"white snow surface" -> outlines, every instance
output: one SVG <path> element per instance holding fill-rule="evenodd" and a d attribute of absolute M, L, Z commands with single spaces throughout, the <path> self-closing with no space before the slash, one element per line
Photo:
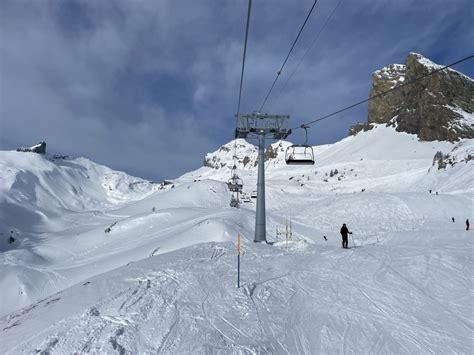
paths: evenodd
<path fill-rule="evenodd" d="M 315 354 L 360 353 L 473 353 L 474 307 L 472 231 L 465 231 L 465 218 L 474 221 L 473 140 L 454 142 L 418 142 L 417 137 L 380 126 L 330 145 L 315 146 L 315 166 L 285 166 L 283 153 L 290 142 L 275 142 L 278 156 L 266 162 L 267 200 L 267 239 L 274 244 L 253 244 L 255 202 L 245 203 L 238 209 L 228 207 L 231 196 L 225 183 L 230 177 L 233 153 L 224 148 L 208 155 L 222 168 L 204 167 L 180 177 L 160 190 L 158 186 L 82 159 L 53 160 L 34 153 L 0 152 L 0 299 L 0 353 L 239 353 Z M 255 190 L 256 166 L 239 164 L 237 172 L 243 179 L 246 192 Z M 236 234 L 242 235 L 241 288 L 236 288 Z M 345 222 L 353 233 L 348 251 L 340 248 L 339 228 Z M 290 218 L 294 236 L 288 241 L 274 238 L 277 225 L 282 230 Z M 439 170 L 432 157 L 439 151 L 452 158 L 446 169 Z M 242 140 L 239 146 L 255 162 L 256 148 Z M 16 238 L 13 243 L 6 242 L 9 236 Z"/>

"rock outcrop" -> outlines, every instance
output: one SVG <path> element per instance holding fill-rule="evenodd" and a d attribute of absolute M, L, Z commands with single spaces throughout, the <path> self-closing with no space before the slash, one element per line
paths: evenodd
<path fill-rule="evenodd" d="M 368 130 L 373 123 L 392 125 L 399 131 L 418 135 L 420 140 L 429 141 L 439 140 L 456 141 L 463 138 L 474 138 L 474 81 L 461 73 L 451 69 L 446 69 L 387 94 L 369 101 L 368 110 L 368 122 L 351 127 L 350 134 L 355 134 L 361 130 Z M 372 76 L 371 97 L 443 67 L 436 64 L 419 54 L 410 53 L 406 59 L 405 64 L 392 64 L 380 70 L 375 71 Z"/>
<path fill-rule="evenodd" d="M 17 151 L 22 152 L 32 152 L 40 154 L 45 154 L 46 152 L 46 142 L 43 141 L 39 143 L 38 144 L 28 148 L 17 148 Z"/>
<path fill-rule="evenodd" d="M 359 122 L 354 125 L 350 127 L 349 131 L 349 135 L 355 135 L 361 131 L 367 131 L 373 128 L 373 125 L 367 122 Z"/>

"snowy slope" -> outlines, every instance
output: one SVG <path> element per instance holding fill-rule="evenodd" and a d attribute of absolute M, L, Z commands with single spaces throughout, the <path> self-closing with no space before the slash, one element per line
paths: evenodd
<path fill-rule="evenodd" d="M 76 159 L 57 159 L 53 156 L 31 153 L 6 151 L 0 153 L 0 247 L 3 270 L 0 277 L 0 287 L 9 291 L 4 294 L 0 306 L 0 315 L 20 306 L 27 305 L 33 300 L 57 290 L 62 279 L 65 285 L 73 284 L 63 276 L 48 267 L 77 251 L 81 251 L 80 245 L 86 240 L 88 226 L 103 226 L 103 210 L 117 207 L 143 198 L 157 190 L 158 186 L 150 182 L 115 171 L 82 158 Z M 76 246 L 75 251 L 69 252 L 67 246 L 73 242 Z M 14 244 L 6 242 L 11 235 L 15 240 Z"/>
<path fill-rule="evenodd" d="M 474 327 L 472 269 L 472 231 L 464 231 L 464 219 L 473 219 L 473 142 L 467 139 L 456 144 L 441 142 L 419 142 L 414 136 L 396 132 L 391 128 L 380 126 L 330 145 L 314 147 L 317 163 L 313 166 L 288 167 L 284 163 L 284 151 L 289 142 L 274 143 L 278 156 L 267 161 L 267 237 L 274 245 L 253 244 L 254 202 L 243 204 L 239 210 L 228 207 L 230 196 L 226 186 L 233 162 L 233 142 L 205 157 L 216 166 L 200 168 L 175 180 L 173 185 L 157 188 L 142 181 L 80 159 L 53 162 L 30 153 L 0 152 L 1 177 L 2 252 L 0 258 L 1 315 L 0 352 L 10 353 L 43 351 L 61 353 L 79 352 L 248 353 L 371 353 L 471 353 Z M 256 188 L 255 146 L 240 140 L 238 173 L 244 180 L 244 188 L 248 193 Z M 242 289 L 236 290 L 236 233 L 243 235 Z M 350 243 L 359 247 L 342 251 L 338 230 L 344 221 L 354 233 Z M 291 218 L 294 236 L 288 243 L 275 240 L 275 227 L 282 229 Z M 445 163 L 440 170 L 432 158 L 440 150 Z M 16 243 L 3 242 L 13 228 Z M 114 177 L 115 184 L 102 185 Z M 73 185 L 80 194 L 70 193 Z M 250 157 L 245 165 L 242 156 Z"/>
<path fill-rule="evenodd" d="M 305 189 L 314 188 L 319 192 L 360 192 L 362 188 L 373 191 L 394 192 L 402 191 L 423 192 L 430 190 L 442 192 L 473 191 L 472 161 L 466 163 L 466 156 L 474 157 L 474 140 L 463 140 L 458 143 L 440 142 L 420 142 L 415 135 L 397 132 L 392 128 L 376 124 L 374 129 L 351 136 L 333 144 L 313 147 L 316 164 L 312 166 L 286 166 L 284 162 L 284 153 L 290 142 L 277 142 L 272 145 L 273 149 L 278 152 L 278 157 L 266 161 L 266 176 L 271 182 L 277 182 L 286 190 L 304 183 Z M 191 181 L 196 179 L 209 178 L 226 181 L 230 178 L 232 165 L 231 155 L 219 150 L 206 156 L 223 168 L 219 169 L 204 167 L 184 175 L 181 179 L 185 181 Z M 452 155 L 459 164 L 442 170 L 433 167 L 433 159 L 437 151 Z M 237 173 L 244 179 L 245 188 L 251 190 L 256 188 L 256 168 L 248 169 L 238 167 Z M 256 155 L 246 153 L 253 151 L 248 143 L 245 149 L 237 151 L 240 156 L 248 155 L 254 162 Z M 331 178 L 330 171 L 337 169 L 339 173 Z"/>
<path fill-rule="evenodd" d="M 117 172 L 83 158 L 73 159 L 56 159 L 52 156 L 47 156 L 33 153 L 13 152 L 0 152 L 0 168 L 2 172 L 0 179 L 0 191 L 2 211 L 19 208 L 32 213 L 31 218 L 37 220 L 45 217 L 46 212 L 49 218 L 52 214 L 59 215 L 68 212 L 103 209 L 121 202 L 139 199 L 152 192 L 157 188 L 153 183 L 129 176 L 122 172 Z M 30 222 L 21 221 L 22 226 L 34 224 Z"/>

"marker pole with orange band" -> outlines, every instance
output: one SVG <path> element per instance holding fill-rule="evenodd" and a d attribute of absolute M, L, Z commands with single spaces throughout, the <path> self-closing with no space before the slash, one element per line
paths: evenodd
<path fill-rule="evenodd" d="M 240 288 L 240 233 L 238 233 L 237 240 L 237 258 L 238 263 L 237 267 L 238 271 L 237 280 L 237 287 Z"/>

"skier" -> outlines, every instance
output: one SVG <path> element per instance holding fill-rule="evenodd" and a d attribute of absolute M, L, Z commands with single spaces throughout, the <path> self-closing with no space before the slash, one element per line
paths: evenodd
<path fill-rule="evenodd" d="M 469 219 L 466 219 L 466 231 L 468 231 L 470 227 Z"/>
<path fill-rule="evenodd" d="M 456 218 L 452 217 L 452 222 L 455 223 L 455 219 Z"/>
<path fill-rule="evenodd" d="M 348 247 L 348 234 L 352 234 L 353 233 L 349 231 L 345 223 L 344 223 L 340 231 L 342 238 L 342 247 L 347 249 Z"/>

